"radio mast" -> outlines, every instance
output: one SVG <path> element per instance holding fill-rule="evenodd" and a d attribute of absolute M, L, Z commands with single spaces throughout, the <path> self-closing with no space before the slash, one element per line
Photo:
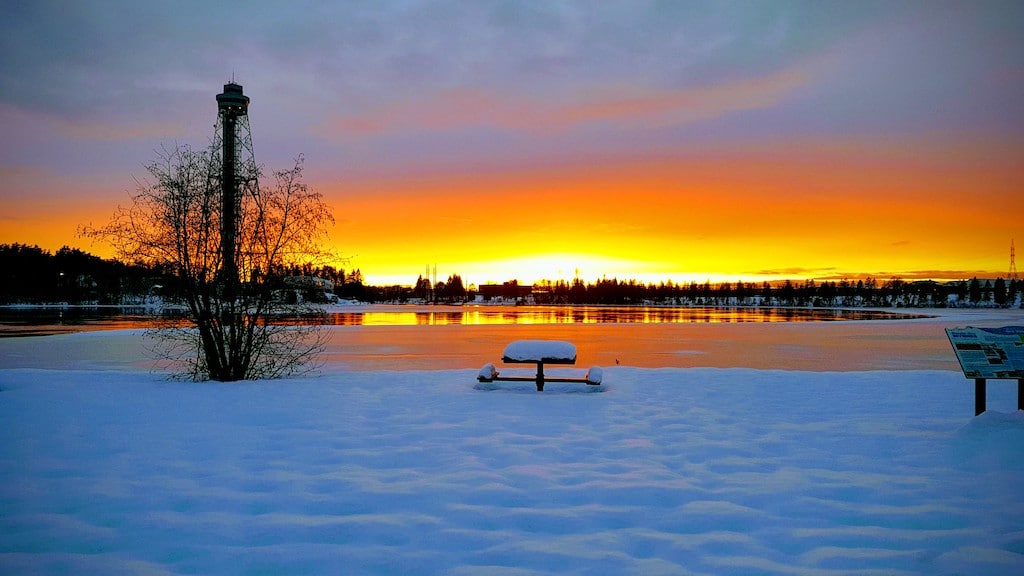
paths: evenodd
<path fill-rule="evenodd" d="M 1008 278 L 1010 280 L 1018 280 L 1018 275 L 1017 270 L 1015 262 L 1015 251 L 1014 242 L 1011 238 L 1010 253 L 1010 260 Z"/>

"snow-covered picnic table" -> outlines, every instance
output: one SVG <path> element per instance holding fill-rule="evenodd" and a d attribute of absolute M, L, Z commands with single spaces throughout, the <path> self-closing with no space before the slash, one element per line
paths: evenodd
<path fill-rule="evenodd" d="M 500 376 L 493 364 L 486 364 L 478 373 L 478 380 L 482 382 L 503 381 L 534 381 L 538 391 L 543 391 L 545 382 L 576 382 L 600 386 L 603 375 L 599 367 L 592 367 L 583 378 L 545 378 L 544 371 L 544 364 L 567 365 L 574 365 L 576 361 L 576 346 L 570 342 L 549 340 L 520 340 L 507 344 L 501 361 L 511 364 L 536 364 L 537 368 L 535 377 Z"/>

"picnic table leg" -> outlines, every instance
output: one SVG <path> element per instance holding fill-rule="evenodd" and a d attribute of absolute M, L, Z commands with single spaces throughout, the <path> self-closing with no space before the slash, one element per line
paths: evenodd
<path fill-rule="evenodd" d="M 537 391 L 542 392 L 544 389 L 544 381 L 543 362 L 537 362 L 537 368 L 536 383 Z"/>
<path fill-rule="evenodd" d="M 975 416 L 979 415 L 986 411 L 986 378 L 975 378 Z"/>

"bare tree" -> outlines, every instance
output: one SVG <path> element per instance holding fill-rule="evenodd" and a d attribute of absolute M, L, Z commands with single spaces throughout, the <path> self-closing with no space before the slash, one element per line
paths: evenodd
<path fill-rule="evenodd" d="M 157 160 L 146 166 L 148 178 L 140 181 L 129 206 L 119 208 L 105 227 L 83 229 L 83 235 L 111 243 L 120 259 L 167 267 L 176 275 L 190 320 L 186 326 L 166 325 L 152 332 L 165 358 L 176 363 L 178 374 L 194 380 L 211 379 L 223 381 L 282 377 L 308 371 L 323 345 L 319 323 L 302 319 L 308 311 L 284 304 L 275 292 L 275 281 L 287 265 L 323 256 L 320 245 L 333 218 L 321 195 L 309 189 L 302 179 L 303 160 L 300 155 L 292 168 L 274 172 L 272 186 L 260 185 L 261 170 L 253 163 L 242 163 L 237 167 L 239 187 L 233 266 L 225 266 L 222 250 L 220 160 L 215 146 L 198 151 L 184 145 L 159 151 Z"/>

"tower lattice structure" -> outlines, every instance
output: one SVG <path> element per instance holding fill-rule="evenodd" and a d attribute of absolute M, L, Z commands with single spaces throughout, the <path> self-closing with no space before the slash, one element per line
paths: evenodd
<path fill-rule="evenodd" d="M 222 278 L 229 289 L 238 282 L 238 229 L 243 196 L 258 187 L 257 172 L 247 111 L 250 99 L 244 95 L 242 86 L 233 81 L 224 85 L 224 92 L 217 95 L 218 115 L 214 138 L 212 144 L 213 153 L 219 156 L 219 172 L 216 176 L 219 180 L 221 192 L 221 234 Z"/>
<path fill-rule="evenodd" d="M 1011 238 L 1010 253 L 1010 261 L 1009 268 L 1008 279 L 1013 280 L 1018 280 L 1018 275 L 1015 260 L 1015 251 L 1014 242 Z"/>

